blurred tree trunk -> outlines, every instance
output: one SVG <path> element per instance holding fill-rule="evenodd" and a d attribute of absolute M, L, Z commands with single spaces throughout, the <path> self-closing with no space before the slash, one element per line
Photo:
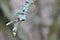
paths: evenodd
<path fill-rule="evenodd" d="M 59 13 L 60 9 L 60 0 L 55 0 L 54 13 L 54 21 L 50 30 L 49 37 L 48 35 L 47 40 L 58 40 L 58 34 L 59 36 L 58 31 L 58 30 L 60 27 L 60 11 Z"/>

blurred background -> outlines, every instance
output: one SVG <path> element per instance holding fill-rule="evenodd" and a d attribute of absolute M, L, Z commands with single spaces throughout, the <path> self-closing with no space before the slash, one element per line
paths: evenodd
<path fill-rule="evenodd" d="M 23 40 L 23 39 L 20 39 L 20 37 L 17 36 L 15 37 L 12 35 L 12 29 L 13 28 L 12 25 L 6 26 L 6 23 L 9 22 L 10 20 L 13 20 L 14 17 L 12 16 L 12 14 L 10 14 L 12 12 L 12 10 L 15 10 L 15 9 L 12 9 L 18 7 L 18 6 L 15 7 L 15 5 L 17 5 L 19 3 L 13 4 L 13 2 L 14 0 L 13 1 L 10 1 L 10 0 L 0 0 L 0 40 Z M 40 40 L 60 40 L 60 0 L 54 0 L 54 4 L 53 4 L 54 6 L 53 6 L 53 13 L 52 14 L 54 15 L 52 17 L 53 18 L 53 22 L 51 23 L 51 27 L 49 27 L 50 30 L 49 31 L 48 37 L 45 38 L 45 39 L 43 39 L 43 35 L 42 35 Z M 37 2 L 37 4 L 35 4 L 36 5 L 38 4 L 39 6 L 42 6 L 44 2 L 44 0 L 43 1 L 39 1 L 40 0 L 36 1 L 35 3 Z M 11 8 L 11 4 L 8 3 L 12 2 L 13 5 L 12 6 L 12 8 Z M 46 26 L 46 25 L 42 25 L 41 23 L 40 26 Z M 43 8 L 47 5 L 45 5 L 41 9 Z M 45 0 L 48 3 L 48 0 Z M 42 2 L 42 5 L 39 3 Z M 47 13 L 46 15 L 48 14 L 48 12 L 46 12 Z M 44 31 L 41 32 L 44 33 Z M 41 7 L 38 8 L 37 10 Z M 41 10 L 39 10 L 41 12 Z M 41 15 L 43 17 L 43 15 Z M 43 24 L 45 23 L 43 22 Z M 37 14 L 40 15 L 40 14 Z M 41 27 L 40 27 L 41 30 Z M 49 20 L 48 21 L 49 22 Z M 15 0 L 16 1 L 16 0 Z M 50 1 L 50 0 L 49 1 Z M 21 2 L 21 1 L 20 1 Z M 13 6 L 14 6 L 14 7 Z M 37 6 L 36 6 L 37 7 Z M 43 11 L 43 10 L 42 10 Z M 49 11 L 49 10 L 48 10 Z M 51 13 L 51 12 L 50 12 Z M 33 14 L 34 15 L 34 14 Z M 45 14 L 44 15 L 45 15 Z M 34 28 L 34 27 L 33 27 Z M 36 27 L 37 28 L 37 27 Z M 47 28 L 47 27 L 46 27 Z M 44 28 L 43 28 L 44 29 Z M 23 36 L 22 37 L 23 37 Z"/>

